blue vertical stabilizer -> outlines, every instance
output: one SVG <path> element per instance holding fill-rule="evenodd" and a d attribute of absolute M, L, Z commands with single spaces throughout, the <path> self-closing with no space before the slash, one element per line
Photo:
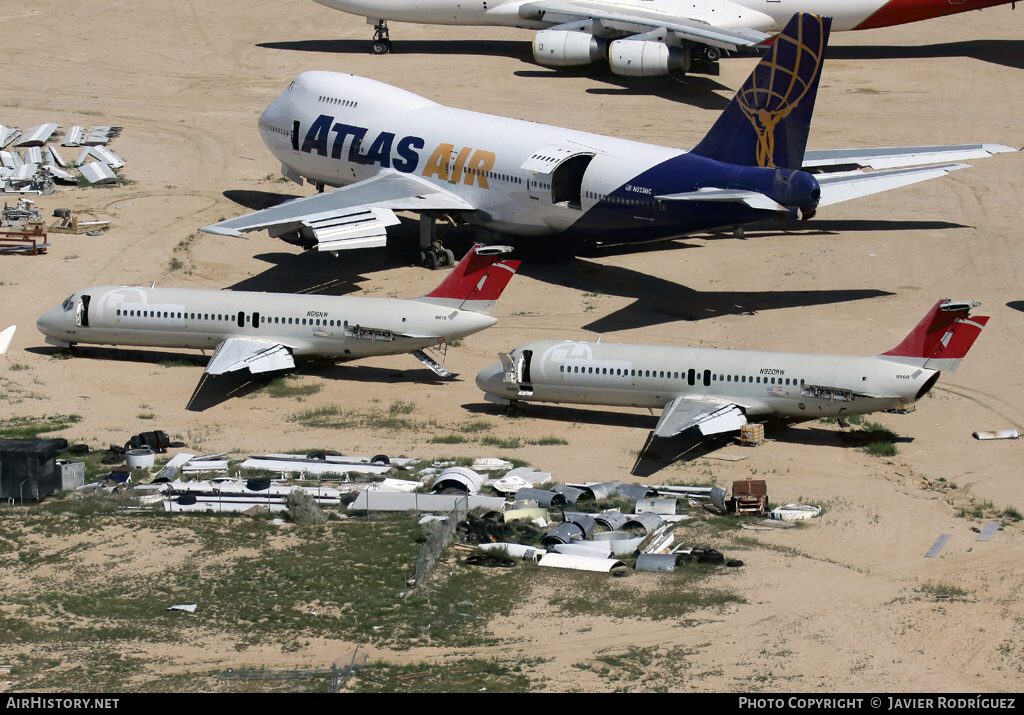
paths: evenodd
<path fill-rule="evenodd" d="M 832 18 L 802 13 L 794 16 L 703 140 L 692 150 L 693 154 L 736 165 L 799 169 L 802 163 Z"/>

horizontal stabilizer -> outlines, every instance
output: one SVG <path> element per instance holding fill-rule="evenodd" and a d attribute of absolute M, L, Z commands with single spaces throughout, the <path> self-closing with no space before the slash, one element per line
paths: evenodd
<path fill-rule="evenodd" d="M 994 154 L 1019 151 L 1015 148 L 996 144 L 972 144 L 968 145 L 923 146 L 915 147 L 897 147 L 865 149 L 809 150 L 804 155 L 803 169 L 810 169 L 854 165 L 878 170 L 912 166 L 940 162 L 960 162 L 973 159 L 990 157 Z"/>
<path fill-rule="evenodd" d="M 979 304 L 972 301 L 953 301 L 944 299 L 939 301 L 899 345 L 878 357 L 882 359 L 923 368 L 945 371 L 955 371 L 980 334 L 990 317 L 985 316 L 970 317 L 970 311 Z"/>
<path fill-rule="evenodd" d="M 236 337 L 226 339 L 217 348 L 204 371 L 215 376 L 247 368 L 253 374 L 294 368 L 295 364 L 290 351 L 283 345 L 269 341 Z"/>
<path fill-rule="evenodd" d="M 953 171 L 970 167 L 966 164 L 943 164 L 927 167 L 898 169 L 863 173 L 858 171 L 833 175 L 816 176 L 820 187 L 821 195 L 818 208 L 844 201 L 944 176 Z"/>
<path fill-rule="evenodd" d="M 726 189 L 709 187 L 690 192 L 656 196 L 659 200 L 676 201 L 716 201 L 741 202 L 752 208 L 757 209 L 786 212 L 787 208 L 778 203 L 766 195 L 753 191 L 737 189 Z"/>
<path fill-rule="evenodd" d="M 703 436 L 737 430 L 747 423 L 744 413 L 737 405 L 713 400 L 677 397 L 666 406 L 653 434 L 658 437 L 672 437 L 696 425 Z"/>

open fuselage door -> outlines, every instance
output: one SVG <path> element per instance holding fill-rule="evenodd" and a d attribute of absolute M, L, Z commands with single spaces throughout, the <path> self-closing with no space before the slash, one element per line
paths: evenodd
<path fill-rule="evenodd" d="M 582 210 L 582 189 L 585 173 L 595 155 L 592 151 L 560 146 L 546 146 L 533 153 L 520 167 L 533 174 L 526 182 L 527 191 L 531 198 L 556 206 L 577 211 Z"/>
<path fill-rule="evenodd" d="M 530 374 L 533 350 L 524 350 L 515 356 L 505 353 L 498 353 L 504 372 L 504 382 L 517 385 L 519 391 L 519 396 L 525 396 L 532 395 L 534 391 Z"/>

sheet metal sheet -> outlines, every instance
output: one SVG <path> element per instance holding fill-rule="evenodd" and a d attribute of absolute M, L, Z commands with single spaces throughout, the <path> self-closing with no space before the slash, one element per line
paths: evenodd
<path fill-rule="evenodd" d="M 990 521 L 982 529 L 976 540 L 984 542 L 990 541 L 1002 524 L 1000 521 Z"/>
<path fill-rule="evenodd" d="M 392 469 L 386 465 L 352 464 L 339 463 L 316 460 L 282 460 L 252 457 L 246 460 L 239 466 L 243 468 L 262 469 L 279 473 L 289 473 L 293 472 L 322 475 L 327 474 L 343 474 L 347 472 L 352 472 L 366 474 L 382 474 Z"/>
<path fill-rule="evenodd" d="M 662 572 L 674 572 L 676 568 L 678 557 L 681 555 L 676 553 L 666 554 L 645 554 L 638 555 L 635 567 L 637 571 Z"/>
<path fill-rule="evenodd" d="M 54 123 L 49 123 L 28 128 L 12 145 L 18 147 L 40 146 L 46 142 L 57 129 L 58 125 Z"/>
<path fill-rule="evenodd" d="M 676 514 L 677 498 L 649 498 L 637 500 L 635 506 L 635 513 L 637 514 L 649 512 L 661 515 L 672 515 Z"/>
<path fill-rule="evenodd" d="M 925 555 L 925 557 L 930 558 L 936 557 L 946 544 L 952 535 L 950 534 L 942 534 L 935 542 Z"/>
<path fill-rule="evenodd" d="M 21 135 L 21 130 L 11 127 L 7 127 L 3 125 L 0 125 L 0 148 L 5 148 Z"/>
<path fill-rule="evenodd" d="M 113 183 L 117 181 L 117 176 L 110 167 L 99 162 L 91 162 L 81 166 L 79 170 L 84 178 L 90 183 Z"/>
<path fill-rule="evenodd" d="M 62 146 L 69 147 L 76 147 L 81 145 L 84 133 L 84 127 L 76 125 L 71 127 L 70 127 L 61 143 Z"/>
<path fill-rule="evenodd" d="M 90 150 L 91 155 L 100 161 L 106 164 L 115 170 L 124 166 L 126 162 L 113 152 L 105 147 L 101 146 L 93 146 Z"/>
<path fill-rule="evenodd" d="M 607 573 L 616 567 L 626 565 L 621 560 L 553 553 L 549 552 L 541 556 L 538 564 L 542 566 L 576 570 L 581 570 Z"/>
<path fill-rule="evenodd" d="M 468 500 L 468 509 L 481 508 L 500 511 L 506 502 L 502 497 L 485 497 L 477 495 L 449 495 L 389 492 L 364 489 L 350 506 L 351 510 L 366 511 L 416 511 L 449 512 L 455 509 L 457 503 L 463 503 L 459 500 Z"/>

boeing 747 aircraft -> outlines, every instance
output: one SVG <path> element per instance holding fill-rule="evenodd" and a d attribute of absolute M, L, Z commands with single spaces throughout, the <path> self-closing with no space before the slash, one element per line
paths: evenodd
<path fill-rule="evenodd" d="M 500 356 L 501 360 L 480 372 L 475 381 L 488 400 L 501 404 L 528 402 L 655 408 L 664 410 L 653 432 L 653 437 L 672 437 L 696 426 L 702 436 L 737 430 L 747 423 L 774 419 L 796 422 L 826 417 L 862 414 L 907 406 L 922 398 L 934 386 L 942 371 L 955 371 L 990 318 L 969 316 L 977 302 L 940 300 L 898 346 L 876 357 L 837 356 L 551 340 L 529 343 Z"/>
<path fill-rule="evenodd" d="M 968 165 L 951 163 L 1014 149 L 994 144 L 824 151 L 805 151 L 831 20 L 804 14 L 795 16 L 697 147 L 687 151 L 445 107 L 401 89 L 353 76 L 322 71 L 302 73 L 261 115 L 258 131 L 288 179 L 336 188 L 202 228 L 205 232 L 229 235 L 264 229 L 294 245 L 330 251 L 386 245 L 386 227 L 399 223 L 395 211 L 419 212 L 424 263 L 434 268 L 442 261 L 430 234 L 435 218 L 485 227 L 503 244 L 507 237 L 550 236 L 558 241 L 615 244 L 663 240 L 711 230 L 733 230 L 774 217 L 800 214 L 805 219 L 831 204 L 937 177 Z"/>
<path fill-rule="evenodd" d="M 407 300 L 384 298 L 117 286 L 105 286 L 76 291 L 60 305 L 41 316 L 36 324 L 48 343 L 60 347 L 86 344 L 215 350 L 204 372 L 215 376 L 243 369 L 255 374 L 294 368 L 294 357 L 325 356 L 347 361 L 372 356 L 411 353 L 439 376 L 448 375 L 443 366 L 423 352 L 425 348 L 443 348 L 449 343 L 482 330 L 497 322 L 489 313 L 521 262 L 500 259 L 509 247 L 491 246 L 473 248 L 439 286 L 423 297 Z"/>
<path fill-rule="evenodd" d="M 896 25 L 1011 3 L 1015 0 L 483 0 L 480 4 L 459 0 L 315 0 L 322 5 L 363 17 L 374 26 L 373 53 L 384 54 L 392 51 L 387 21 L 464 26 L 506 26 L 539 30 L 532 41 L 536 63 L 552 67 L 584 66 L 596 62 L 608 62 L 612 73 L 629 76 L 665 75 L 673 71 L 689 71 L 693 60 L 717 61 L 725 51 L 760 45 L 784 27 L 795 12 L 809 12 L 833 17 L 833 30 L 862 30 Z"/>

